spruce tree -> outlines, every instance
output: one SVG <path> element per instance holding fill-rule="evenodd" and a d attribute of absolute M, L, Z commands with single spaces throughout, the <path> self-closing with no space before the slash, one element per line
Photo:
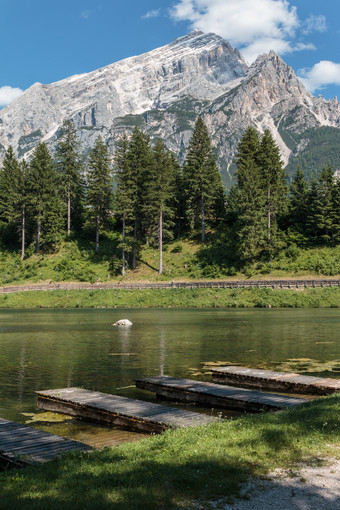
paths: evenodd
<path fill-rule="evenodd" d="M 61 215 L 60 204 L 60 191 L 56 172 L 54 166 L 52 157 L 45 143 L 41 142 L 36 147 L 29 165 L 28 178 L 28 204 L 31 216 L 35 224 L 36 234 L 36 251 L 39 253 L 42 243 L 51 241 L 50 235 L 51 223 L 49 218 L 53 215 L 56 222 L 56 216 L 58 216 L 57 227 L 61 231 L 61 221 L 59 217 Z"/>
<path fill-rule="evenodd" d="M 19 163 L 15 156 L 13 149 L 10 146 L 5 155 L 2 169 L 0 173 L 0 215 L 7 224 L 9 228 L 14 230 L 15 233 L 20 232 L 21 242 L 21 258 L 23 261 L 25 254 L 26 213 L 27 189 L 27 166 L 25 162 Z"/>
<path fill-rule="evenodd" d="M 257 131 L 250 126 L 245 132 L 239 143 L 236 158 L 237 169 L 236 174 L 237 184 L 239 199 L 239 214 L 236 227 L 236 232 L 238 239 L 238 247 L 241 258 L 248 260 L 252 260 L 259 257 L 266 243 L 265 197 L 261 179 L 262 175 L 258 161 L 260 148 L 260 141 Z"/>
<path fill-rule="evenodd" d="M 334 240 L 336 243 L 340 243 L 340 177 L 335 180 L 333 191 L 333 220 L 334 236 Z"/>
<path fill-rule="evenodd" d="M 71 217 L 76 208 L 79 208 L 82 194 L 81 183 L 82 160 L 79 154 L 79 142 L 76 135 L 76 131 L 74 126 L 70 120 L 66 120 L 63 124 L 56 152 L 56 168 L 60 175 L 62 195 L 66 205 L 67 227 L 67 235 L 70 236 L 71 230 Z"/>
<path fill-rule="evenodd" d="M 143 234 L 148 228 L 143 214 L 145 205 L 146 189 L 146 184 L 149 179 L 150 172 L 152 165 L 152 152 L 149 137 L 136 126 L 133 131 L 129 142 L 129 146 L 127 155 L 130 179 L 130 192 L 133 199 L 131 205 L 133 212 L 133 236 L 132 259 L 132 269 L 135 269 L 139 242 L 141 241 Z"/>
<path fill-rule="evenodd" d="M 130 169 L 128 153 L 129 149 L 129 140 L 125 134 L 117 142 L 115 154 L 116 184 L 115 199 L 115 207 L 116 215 L 121 219 L 122 225 L 122 239 L 120 245 L 122 252 L 122 275 L 125 275 L 127 268 L 127 255 L 131 250 L 133 243 L 133 239 L 131 239 L 132 226 L 134 218 L 134 213 L 136 206 L 135 202 L 137 198 L 137 188 Z"/>
<path fill-rule="evenodd" d="M 289 204 L 288 208 L 289 212 L 289 222 L 293 229 L 301 234 L 305 235 L 306 231 L 306 225 L 308 214 L 308 186 L 303 173 L 299 165 L 297 169 L 296 174 L 290 186 L 289 191 Z"/>
<path fill-rule="evenodd" d="M 283 163 L 281 159 L 279 148 L 275 142 L 269 130 L 265 130 L 259 146 L 258 158 L 258 163 L 261 170 L 261 179 L 265 197 L 265 205 L 267 213 L 267 232 L 268 252 L 272 255 L 277 245 L 278 237 L 277 220 L 279 215 L 283 213 L 286 207 L 287 199 L 286 173 L 283 167 Z"/>
<path fill-rule="evenodd" d="M 153 163 L 149 172 L 149 178 L 146 183 L 146 192 L 144 210 L 144 215 L 147 220 L 150 234 L 157 240 L 159 249 L 159 274 L 163 273 L 163 240 L 166 236 L 169 239 L 173 237 L 172 228 L 174 224 L 172 220 L 174 215 L 175 195 L 175 188 L 173 160 L 169 152 L 165 147 L 163 142 L 158 140 L 153 150 Z"/>
<path fill-rule="evenodd" d="M 88 215 L 89 223 L 95 226 L 95 251 L 98 252 L 99 248 L 99 240 L 100 230 L 103 225 L 107 221 L 112 202 L 112 187 L 111 164 L 108 149 L 100 135 L 96 140 L 93 148 L 90 152 L 89 159 L 89 163 L 87 179 L 87 195 Z"/>
<path fill-rule="evenodd" d="M 215 219 L 220 214 L 221 202 L 223 203 L 224 190 L 221 177 L 218 169 L 215 155 L 212 146 L 210 137 L 206 126 L 201 117 L 198 117 L 192 134 L 183 171 L 183 180 L 186 197 L 186 205 L 187 215 L 192 230 L 200 224 L 202 241 L 205 241 L 206 222 L 209 217 Z"/>
<path fill-rule="evenodd" d="M 333 223 L 334 219 L 333 201 L 335 184 L 334 173 L 330 164 L 329 166 L 323 168 L 317 183 L 313 206 L 310 213 L 311 215 L 311 222 L 314 228 L 314 232 L 318 243 L 327 244 L 331 242 L 335 232 L 335 227 Z"/>

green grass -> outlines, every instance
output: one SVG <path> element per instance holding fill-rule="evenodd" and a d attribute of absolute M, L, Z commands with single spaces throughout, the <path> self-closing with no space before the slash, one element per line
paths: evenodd
<path fill-rule="evenodd" d="M 129 290 L 125 289 L 71 290 L 40 291 L 18 292 L 11 294 L 0 294 L 0 308 L 151 308 L 250 308 L 254 307 L 291 308 L 340 308 L 340 288 L 316 288 L 283 290 L 267 288 L 239 289 L 157 289 Z"/>
<path fill-rule="evenodd" d="M 210 502 L 216 500 L 227 501 L 239 491 L 240 484 L 252 475 L 263 475 L 279 467 L 293 467 L 302 461 L 319 464 L 325 456 L 340 456 L 340 425 L 339 420 L 340 394 L 320 399 L 293 410 L 242 417 L 234 420 L 222 421 L 202 427 L 169 431 L 160 436 L 155 436 L 137 443 L 129 443 L 116 448 L 109 448 L 89 454 L 75 453 L 69 454 L 44 466 L 31 467 L 20 471 L 10 471 L 0 474 L 1 510 L 48 510 L 104 510 L 108 509 L 131 510 L 210 508 Z"/>
<path fill-rule="evenodd" d="M 272 276 L 277 278 L 304 277 L 340 276 L 340 246 L 331 247 L 307 248 L 303 249 L 293 245 L 282 251 L 279 257 L 271 263 L 264 261 L 238 268 L 239 261 L 228 260 L 228 247 L 225 239 L 212 236 L 203 245 L 196 240 L 178 240 L 165 245 L 163 256 L 164 263 L 162 276 L 158 275 L 158 267 L 159 259 L 158 250 L 147 246 L 142 247 L 136 270 L 131 271 L 123 278 L 120 274 L 120 262 L 116 238 L 102 240 L 99 254 L 95 254 L 94 247 L 90 243 L 74 242 L 63 243 L 57 253 L 45 252 L 38 254 L 31 254 L 29 249 L 27 259 L 21 262 L 19 254 L 8 250 L 0 250 L 0 285 L 18 285 L 41 282 L 81 281 L 85 282 L 108 281 L 153 281 L 230 278 L 242 279 L 250 277 L 268 279 Z"/>

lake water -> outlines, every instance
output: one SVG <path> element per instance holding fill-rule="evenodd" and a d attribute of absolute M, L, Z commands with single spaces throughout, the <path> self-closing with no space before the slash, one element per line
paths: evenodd
<path fill-rule="evenodd" d="M 0 310 L 0 417 L 20 422 L 27 422 L 31 416 L 37 418 L 35 390 L 76 386 L 141 399 L 153 399 L 153 395 L 134 388 L 134 378 L 161 374 L 209 381 L 209 376 L 206 372 L 213 363 L 218 364 L 230 363 L 257 368 L 292 370 L 307 374 L 340 378 L 340 313 L 338 309 L 318 310 L 180 310 L 114 310 Z M 107 430 L 101 427 L 87 429 L 86 424 L 74 420 L 61 423 L 36 422 L 34 426 L 81 440 L 95 429 L 95 435 L 106 434 Z M 126 317 L 134 323 L 131 328 L 119 328 L 111 326 L 115 321 Z M 112 443 L 136 438 L 132 433 L 119 433 Z"/>

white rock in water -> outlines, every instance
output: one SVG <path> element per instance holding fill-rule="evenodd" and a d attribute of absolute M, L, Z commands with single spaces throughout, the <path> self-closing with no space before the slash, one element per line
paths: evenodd
<path fill-rule="evenodd" d="M 131 323 L 128 319 L 123 319 L 121 320 L 120 320 L 113 324 L 113 326 L 130 326 L 132 325 L 132 321 Z"/>

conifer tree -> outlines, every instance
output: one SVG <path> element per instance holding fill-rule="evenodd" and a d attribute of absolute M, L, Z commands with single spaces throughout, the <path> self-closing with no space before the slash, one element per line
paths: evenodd
<path fill-rule="evenodd" d="M 287 201 L 287 196 L 286 173 L 283 167 L 283 163 L 281 159 L 279 148 L 275 142 L 269 130 L 265 130 L 259 146 L 258 163 L 261 170 L 261 179 L 263 188 L 265 195 L 265 205 L 267 213 L 267 234 L 268 250 L 271 254 L 276 247 L 277 237 L 277 223 L 278 215 L 283 213 L 285 209 Z"/>
<path fill-rule="evenodd" d="M 301 234 L 306 234 L 306 225 L 308 214 L 308 186 L 303 173 L 299 165 L 297 169 L 296 174 L 290 186 L 289 193 L 289 222 L 293 228 L 295 230 Z"/>
<path fill-rule="evenodd" d="M 190 222 L 191 230 L 200 224 L 202 241 L 205 241 L 206 222 L 209 217 L 216 218 L 220 212 L 221 202 L 223 203 L 224 190 L 220 174 L 218 170 L 216 159 L 212 146 L 210 137 L 206 126 L 201 117 L 198 117 L 194 129 L 189 145 L 188 151 L 183 171 L 183 181 L 185 190 L 187 215 Z"/>
<path fill-rule="evenodd" d="M 175 193 L 174 170 L 172 157 L 162 141 L 158 140 L 153 150 L 153 163 L 149 172 L 149 178 L 146 184 L 146 192 L 144 210 L 144 215 L 148 222 L 149 230 L 152 236 L 157 239 L 159 248 L 159 274 L 163 273 L 163 238 L 172 238 L 172 228 L 174 224 L 172 220 L 174 215 Z"/>
<path fill-rule="evenodd" d="M 63 124 L 56 152 L 56 168 L 60 175 L 62 195 L 65 201 L 67 213 L 67 235 L 69 236 L 71 232 L 71 217 L 73 212 L 80 203 L 82 193 L 81 186 L 81 181 L 82 161 L 79 152 L 79 143 L 76 134 L 75 128 L 70 120 L 66 120 Z"/>
<path fill-rule="evenodd" d="M 10 146 L 5 155 L 2 169 L 0 173 L 0 215 L 7 224 L 9 228 L 15 230 L 15 233 L 20 232 L 21 242 L 21 258 L 23 261 L 25 254 L 26 213 L 27 189 L 27 166 L 25 162 L 19 163 L 15 156 L 13 149 Z"/>
<path fill-rule="evenodd" d="M 134 198 L 132 203 L 133 217 L 133 237 L 132 260 L 132 269 L 135 269 L 139 242 L 142 237 L 143 229 L 147 230 L 143 213 L 145 204 L 146 192 L 146 184 L 149 179 L 150 172 L 152 165 L 152 152 L 149 137 L 136 126 L 133 131 L 129 143 L 129 147 L 127 156 L 129 169 L 130 181 L 130 193 Z"/>
<path fill-rule="evenodd" d="M 36 147 L 29 165 L 28 180 L 28 202 L 31 215 L 36 227 L 36 250 L 38 253 L 43 242 L 50 242 L 49 231 L 51 224 L 48 218 L 52 215 L 57 215 L 60 208 L 58 201 L 60 201 L 60 193 L 57 176 L 53 163 L 52 157 L 45 143 L 41 142 Z M 62 221 L 58 219 L 58 227 L 59 229 Z"/>
<path fill-rule="evenodd" d="M 134 213 L 136 206 L 135 202 L 137 198 L 137 191 L 133 177 L 130 170 L 128 153 L 129 149 L 129 141 L 126 135 L 123 135 L 118 141 L 116 146 L 115 157 L 116 181 L 117 185 L 115 195 L 115 208 L 117 216 L 122 220 L 122 240 L 120 244 L 120 247 L 122 251 L 122 275 L 125 275 L 127 267 L 127 253 L 131 251 L 133 240 L 130 235 L 133 228 Z"/>
<path fill-rule="evenodd" d="M 99 240 L 100 230 L 103 224 L 107 221 L 112 201 L 112 180 L 110 159 L 108 149 L 100 135 L 96 140 L 93 148 L 90 152 L 89 159 L 89 164 L 87 180 L 87 204 L 89 208 L 89 223 L 95 225 L 95 251 L 98 252 L 99 248 Z"/>
<path fill-rule="evenodd" d="M 317 242 L 325 243 L 328 244 L 332 240 L 335 230 L 334 223 L 333 225 L 334 217 L 333 202 L 335 183 L 333 170 L 330 164 L 326 167 L 324 167 L 321 173 L 316 186 L 316 192 L 313 198 L 312 208 L 310 209 L 311 221 Z"/>
<path fill-rule="evenodd" d="M 237 169 L 236 174 L 239 199 L 239 214 L 236 228 L 238 239 L 238 247 L 242 258 L 248 260 L 258 258 L 265 245 L 266 235 L 265 200 L 261 177 L 261 170 L 258 162 L 260 147 L 260 142 L 258 134 L 254 128 L 248 127 L 239 143 L 236 158 Z"/>
<path fill-rule="evenodd" d="M 336 243 L 340 243 L 340 177 L 335 180 L 333 191 L 333 218 L 334 236 L 334 240 Z"/>

